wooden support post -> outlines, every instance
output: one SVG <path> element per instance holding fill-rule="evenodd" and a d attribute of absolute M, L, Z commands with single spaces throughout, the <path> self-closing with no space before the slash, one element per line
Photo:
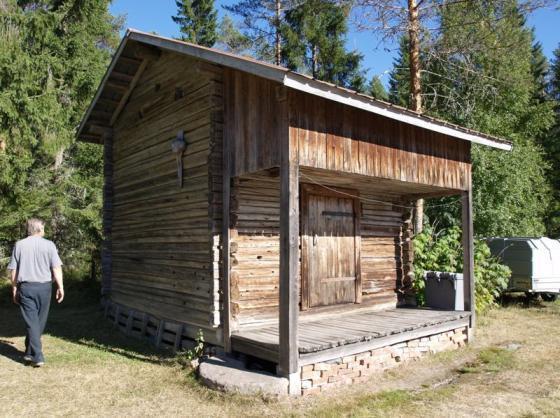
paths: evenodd
<path fill-rule="evenodd" d="M 290 376 L 298 371 L 298 363 L 299 357 L 297 340 L 298 336 L 298 316 L 299 312 L 298 295 L 298 254 L 299 232 L 299 169 L 295 147 L 290 138 L 287 134 L 280 145 L 281 160 L 280 173 L 280 276 L 279 291 L 280 295 L 279 318 L 279 375 Z"/>
<path fill-rule="evenodd" d="M 125 334 L 128 336 L 130 336 L 131 335 L 132 327 L 134 319 L 134 314 L 135 314 L 134 310 L 130 309 L 128 313 L 128 317 L 127 318 Z"/>
<path fill-rule="evenodd" d="M 182 336 L 184 328 L 184 325 L 181 323 L 177 325 L 176 335 L 175 336 L 174 349 L 176 352 L 181 350 L 182 344 Z"/>
<path fill-rule="evenodd" d="M 163 335 L 165 330 L 165 322 L 162 318 L 159 322 L 157 329 L 157 332 L 155 338 L 155 346 L 159 349 L 162 342 Z"/>
<path fill-rule="evenodd" d="M 474 291 L 475 287 L 474 276 L 474 258 L 473 235 L 472 200 L 472 189 L 462 192 L 462 241 L 464 253 L 463 258 L 464 307 L 464 310 L 471 312 L 470 326 L 471 332 L 475 325 L 475 296 Z"/>
<path fill-rule="evenodd" d="M 145 313 L 143 313 L 142 318 L 140 331 L 140 335 L 143 337 L 145 336 L 148 322 L 148 315 Z"/>
<path fill-rule="evenodd" d="M 114 325 L 117 326 L 118 326 L 119 322 L 120 312 L 120 305 L 116 305 L 115 309 L 114 320 Z"/>
<path fill-rule="evenodd" d="M 223 301 L 222 314 L 223 343 L 225 352 L 231 352 L 231 308 L 230 303 L 231 281 L 230 242 L 231 235 L 230 228 L 231 179 L 232 154 L 231 150 L 233 137 L 230 134 L 231 129 L 229 129 L 223 134 L 222 153 L 222 208 L 221 253 L 221 285 Z M 226 95 L 226 102 L 224 108 L 226 126 L 232 127 L 234 122 L 231 120 L 234 115 L 231 109 L 233 105 L 229 101 L 229 95 Z M 228 82 L 231 83 L 233 79 L 227 71 Z"/>
<path fill-rule="evenodd" d="M 111 291 L 112 273 L 112 228 L 113 206 L 113 138 L 112 131 L 108 130 L 103 136 L 104 150 L 104 176 L 103 199 L 103 231 L 104 239 L 102 245 L 101 257 L 102 273 L 102 283 L 101 294 L 103 298 L 108 299 Z"/>

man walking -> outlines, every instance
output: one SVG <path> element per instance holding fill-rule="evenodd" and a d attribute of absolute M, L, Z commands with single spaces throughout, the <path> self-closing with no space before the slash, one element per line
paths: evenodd
<path fill-rule="evenodd" d="M 44 357 L 42 351 L 41 336 L 45 327 L 49 311 L 53 277 L 58 287 L 55 298 L 59 304 L 64 298 L 62 266 L 55 244 L 44 238 L 44 221 L 33 218 L 27 221 L 27 229 L 28 237 L 17 242 L 13 250 L 8 268 L 11 272 L 12 290 L 12 295 L 14 303 L 19 305 L 26 327 L 25 351 L 24 360 L 30 363 L 35 367 L 40 367 L 44 365 Z"/>

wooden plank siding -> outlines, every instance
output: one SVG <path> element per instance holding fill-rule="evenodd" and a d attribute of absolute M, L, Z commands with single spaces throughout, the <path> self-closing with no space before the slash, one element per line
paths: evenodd
<path fill-rule="evenodd" d="M 285 88 L 280 84 L 245 73 L 224 68 L 225 89 L 224 93 L 225 99 L 234 115 L 231 119 L 227 129 L 232 141 L 232 176 L 237 176 L 249 173 L 253 173 L 273 167 L 278 167 L 280 163 L 280 147 L 281 141 L 287 139 L 282 137 L 287 129 L 287 107 L 284 102 Z"/>
<path fill-rule="evenodd" d="M 414 127 L 386 118 L 295 90 L 289 90 L 291 109 L 290 121 L 295 129 L 290 130 L 298 137 L 299 164 L 304 167 L 311 167 L 333 171 L 365 175 L 373 177 L 456 190 L 467 190 L 470 186 L 470 144 L 444 135 Z"/>
<path fill-rule="evenodd" d="M 232 140 L 232 156 L 231 173 L 233 177 L 256 173 L 280 165 L 280 149 L 285 121 L 289 120 L 291 136 L 296 136 L 293 140 L 299 165 L 333 172 L 357 174 L 387 180 L 396 180 L 409 185 L 410 193 L 421 194 L 422 190 L 414 191 L 414 185 L 430 186 L 432 193 L 467 190 L 470 186 L 470 143 L 416 127 L 302 92 L 286 88 L 277 83 L 232 69 L 224 69 L 224 95 L 233 115 L 227 128 Z M 289 107 L 282 105 L 287 100 Z"/>
<path fill-rule="evenodd" d="M 113 156 L 114 164 L 113 176 L 112 273 L 112 301 L 161 318 L 193 325 L 193 329 L 204 329 L 209 342 L 219 342 L 222 334 L 215 331 L 219 323 L 219 256 L 214 256 L 218 251 L 221 226 L 222 71 L 217 67 L 178 55 L 164 52 L 159 60 L 150 63 L 140 78 L 114 128 Z M 171 143 L 179 130 L 184 130 L 187 146 L 183 156 L 183 187 L 177 185 L 177 164 L 171 149 Z"/>

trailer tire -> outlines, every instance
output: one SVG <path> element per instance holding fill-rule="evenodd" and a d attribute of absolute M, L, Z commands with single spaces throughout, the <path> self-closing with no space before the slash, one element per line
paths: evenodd
<path fill-rule="evenodd" d="M 553 302 L 557 300 L 558 298 L 558 294 L 556 293 L 541 293 L 541 296 L 543 300 L 549 302 Z"/>

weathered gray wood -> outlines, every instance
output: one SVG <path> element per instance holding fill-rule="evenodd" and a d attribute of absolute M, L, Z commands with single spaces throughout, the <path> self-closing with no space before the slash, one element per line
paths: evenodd
<path fill-rule="evenodd" d="M 181 349 L 182 343 L 182 336 L 184 328 L 184 325 L 182 324 L 178 324 L 177 327 L 175 335 L 175 339 L 174 346 L 175 351 L 179 351 Z"/>
<path fill-rule="evenodd" d="M 463 267 L 464 301 L 465 305 L 464 309 L 471 312 L 470 328 L 474 329 L 475 325 L 475 295 L 474 291 L 475 287 L 474 276 L 474 259 L 473 236 L 472 196 L 472 187 L 462 193 L 462 236 L 462 242 L 464 251 L 463 260 Z"/>
<path fill-rule="evenodd" d="M 279 372 L 284 375 L 295 373 L 298 369 L 298 322 L 299 306 L 298 301 L 299 295 L 298 288 L 299 270 L 298 266 L 299 222 L 299 171 L 298 163 L 295 157 L 295 151 L 288 135 L 286 135 L 280 145 L 281 153 L 280 181 L 281 187 L 280 238 L 280 273 L 279 296 L 280 305 L 279 310 Z"/>
<path fill-rule="evenodd" d="M 165 331 L 165 322 L 162 318 L 162 320 L 160 320 L 157 328 L 157 331 L 155 339 L 155 345 L 158 349 L 159 348 L 162 342 L 163 335 Z"/>
<path fill-rule="evenodd" d="M 142 317 L 140 332 L 141 336 L 143 336 L 146 334 L 146 330 L 148 323 L 149 315 L 143 312 Z"/>
<path fill-rule="evenodd" d="M 130 335 L 132 330 L 132 327 L 134 319 L 134 314 L 136 313 L 132 309 L 128 311 L 128 315 L 126 325 L 126 329 L 125 333 L 126 335 Z"/>
<path fill-rule="evenodd" d="M 232 138 L 224 132 L 222 148 L 222 218 L 221 241 L 222 248 L 221 253 L 221 277 L 223 304 L 222 309 L 222 322 L 224 350 L 231 353 L 231 310 L 230 301 L 231 293 L 230 272 L 231 268 L 230 259 L 230 212 L 231 190 L 231 146 Z M 225 106 L 225 119 L 233 123 L 231 119 L 233 116 L 231 109 Z M 229 103 L 226 98 L 226 103 Z"/>
<path fill-rule="evenodd" d="M 298 327 L 298 350 L 300 359 L 307 358 L 315 359 L 324 355 L 324 359 L 331 359 L 351 352 L 356 353 L 384 346 L 469 325 L 470 312 L 460 311 L 440 311 L 418 308 L 413 309 L 401 308 L 385 310 L 386 311 L 366 311 L 327 316 L 318 314 L 315 320 L 300 323 Z M 244 328 L 232 334 L 232 345 L 235 350 L 261 358 L 273 360 L 279 349 L 279 330 L 277 325 L 264 325 L 266 326 Z"/>
<path fill-rule="evenodd" d="M 131 94 L 143 73 L 148 63 L 148 60 L 144 59 L 141 63 L 137 70 L 132 79 L 128 84 L 128 88 L 125 93 L 120 100 L 110 119 L 110 126 L 113 126 L 124 108 Z"/>

